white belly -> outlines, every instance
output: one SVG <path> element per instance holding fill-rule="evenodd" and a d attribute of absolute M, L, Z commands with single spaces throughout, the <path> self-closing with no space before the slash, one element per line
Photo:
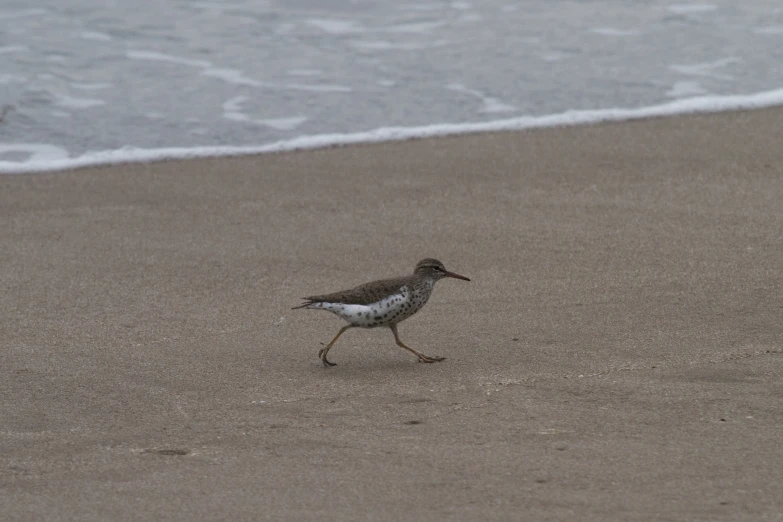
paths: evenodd
<path fill-rule="evenodd" d="M 429 292 L 412 292 L 406 287 L 402 287 L 399 294 L 394 294 L 380 301 L 366 305 L 335 303 L 315 303 L 307 307 L 313 309 L 324 309 L 330 311 L 356 327 L 371 328 L 396 324 L 416 313 L 426 302 L 429 296 Z"/>

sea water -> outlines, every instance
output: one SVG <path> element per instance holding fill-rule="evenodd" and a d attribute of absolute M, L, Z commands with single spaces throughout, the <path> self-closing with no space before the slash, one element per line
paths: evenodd
<path fill-rule="evenodd" d="M 0 14 L 0 172 L 12 173 L 65 168 L 81 165 L 260 152 L 490 130 L 514 129 L 694 112 L 783 104 L 783 3 L 779 0 L 721 0 L 694 2 L 646 0 L 469 0 L 388 2 L 379 0 L 146 0 L 107 2 L 103 0 L 2 0 Z"/>

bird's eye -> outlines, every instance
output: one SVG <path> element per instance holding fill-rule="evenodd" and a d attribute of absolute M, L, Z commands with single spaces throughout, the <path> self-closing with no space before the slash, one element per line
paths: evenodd
<path fill-rule="evenodd" d="M 433 266 L 432 269 L 438 271 L 442 271 L 442 269 L 441 268 L 437 266 Z"/>

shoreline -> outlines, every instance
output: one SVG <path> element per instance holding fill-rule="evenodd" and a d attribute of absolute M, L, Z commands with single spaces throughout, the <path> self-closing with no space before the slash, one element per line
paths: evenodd
<path fill-rule="evenodd" d="M 619 122 L 630 122 L 648 119 L 774 108 L 783 105 L 783 88 L 750 94 L 707 96 L 679 99 L 656 105 L 631 109 L 621 108 L 586 110 L 569 110 L 559 113 L 540 116 L 523 116 L 491 121 L 453 124 L 449 123 L 432 124 L 419 127 L 384 127 L 367 131 L 347 133 L 334 133 L 306 136 L 260 145 L 209 147 L 171 147 L 156 149 L 130 148 L 90 153 L 74 158 L 61 158 L 69 153 L 57 146 L 26 144 L 0 144 L 0 154 L 14 151 L 30 153 L 34 159 L 37 153 L 50 158 L 42 160 L 29 160 L 23 163 L 0 161 L 0 175 L 16 175 L 30 173 L 55 172 L 95 166 L 106 166 L 176 160 L 222 158 L 272 153 L 305 151 L 374 143 L 392 143 L 411 140 L 458 136 L 468 136 L 485 133 L 561 128 Z"/>

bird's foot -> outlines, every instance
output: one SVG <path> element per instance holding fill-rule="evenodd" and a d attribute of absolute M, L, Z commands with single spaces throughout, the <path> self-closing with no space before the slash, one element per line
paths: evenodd
<path fill-rule="evenodd" d="M 325 367 L 329 368 L 330 367 L 338 365 L 335 363 L 330 362 L 326 357 L 325 350 L 326 347 L 319 349 L 318 356 L 321 360 L 324 366 Z"/>
<path fill-rule="evenodd" d="M 446 360 L 446 358 L 444 357 L 432 356 L 420 355 L 418 361 L 424 363 L 429 363 L 440 362 Z"/>

